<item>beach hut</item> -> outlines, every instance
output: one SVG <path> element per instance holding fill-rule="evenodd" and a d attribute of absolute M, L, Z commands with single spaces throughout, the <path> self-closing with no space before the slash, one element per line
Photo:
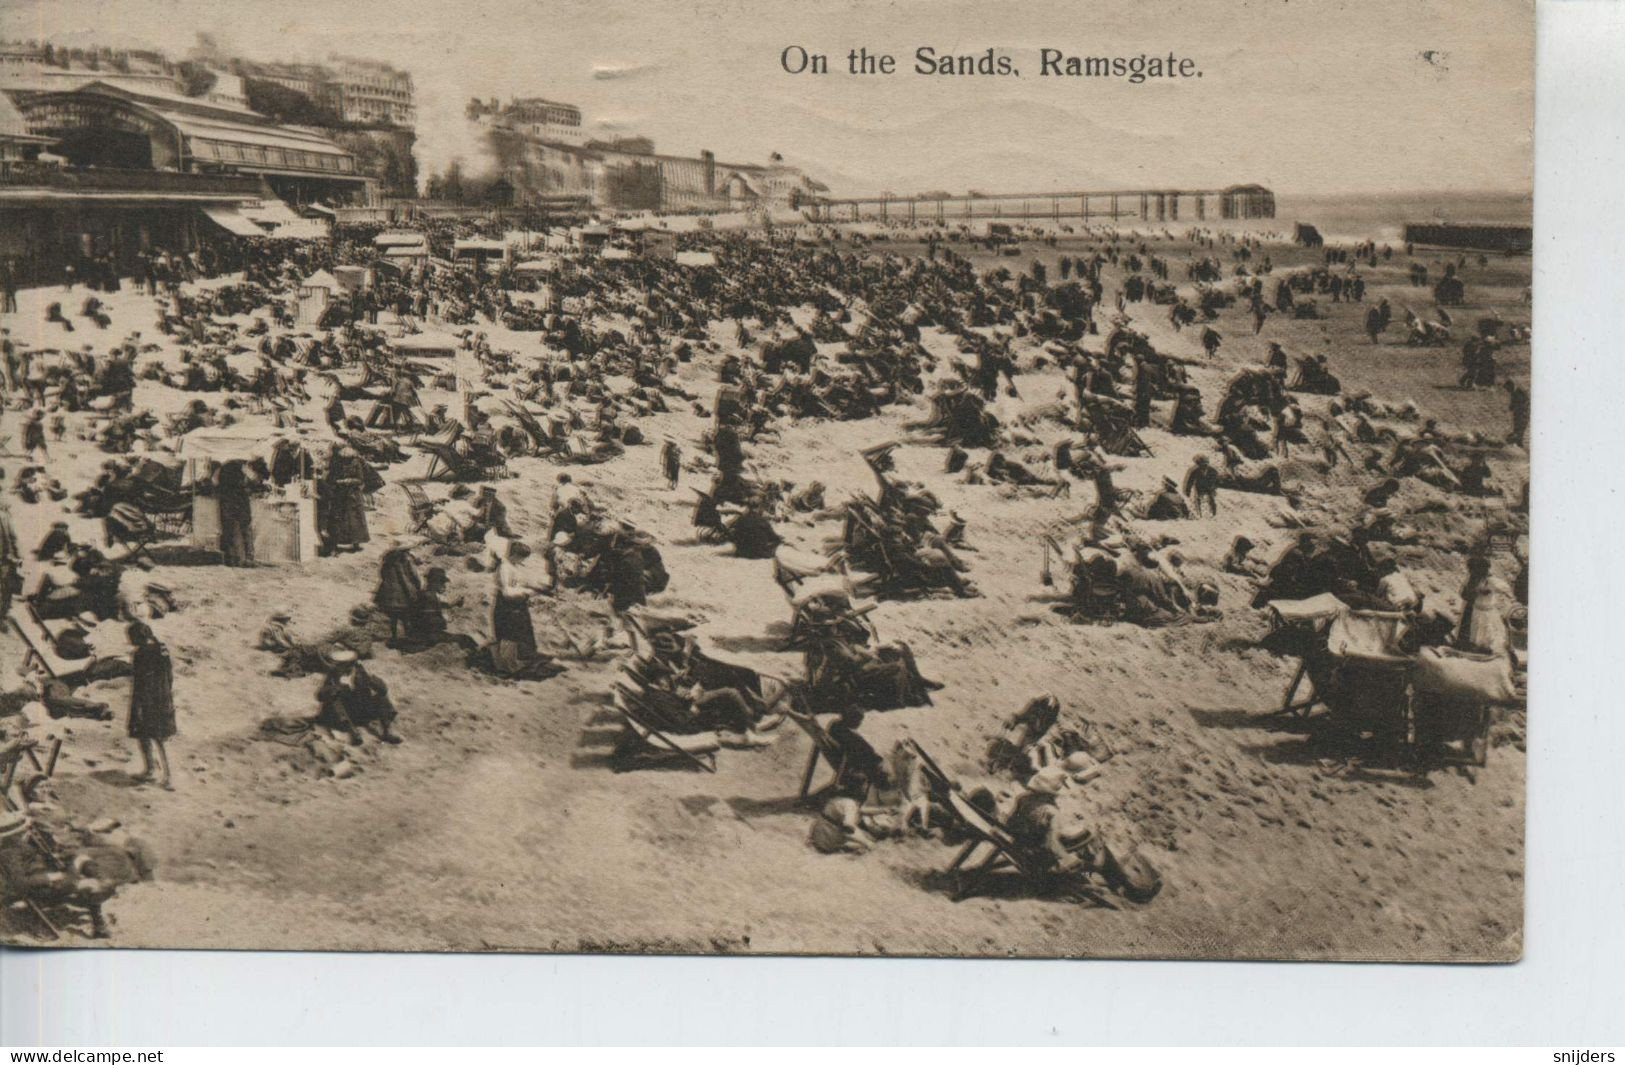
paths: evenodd
<path fill-rule="evenodd" d="M 424 264 L 428 261 L 430 249 L 426 240 L 421 234 L 409 233 L 383 233 L 374 238 L 373 244 L 381 261 L 390 263 L 398 269 L 414 268 Z"/>
<path fill-rule="evenodd" d="M 334 275 L 324 270 L 318 270 L 301 281 L 298 294 L 297 325 L 304 327 L 315 327 L 319 325 L 327 309 L 344 288 Z"/>
<path fill-rule="evenodd" d="M 378 235 L 373 239 L 373 244 L 383 258 L 409 266 L 416 266 L 426 262 L 429 257 L 429 247 L 426 239 L 422 234 L 407 232 L 386 232 Z"/>
<path fill-rule="evenodd" d="M 250 533 L 254 561 L 258 564 L 304 563 L 316 559 L 319 547 L 314 494 L 305 482 L 297 482 L 288 495 L 256 496 L 250 501 Z M 284 439 L 303 450 L 303 442 L 286 434 L 268 436 L 261 427 L 239 426 L 222 429 L 194 429 L 181 438 L 179 456 L 186 462 L 185 479 L 190 486 L 209 481 L 218 467 L 233 461 L 250 462 L 261 458 L 269 464 L 274 451 Z M 211 551 L 219 550 L 221 533 L 218 501 L 213 496 L 193 491 L 191 540 L 192 546 Z"/>
<path fill-rule="evenodd" d="M 469 238 L 457 240 L 453 246 L 453 262 L 458 263 L 473 263 L 477 268 L 484 269 L 492 262 L 503 262 L 509 257 L 509 246 L 501 240 Z"/>

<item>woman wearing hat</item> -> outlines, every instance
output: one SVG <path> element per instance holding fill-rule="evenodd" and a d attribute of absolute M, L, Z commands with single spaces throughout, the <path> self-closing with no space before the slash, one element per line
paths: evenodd
<path fill-rule="evenodd" d="M 370 539 L 368 529 L 363 498 L 366 488 L 366 463 L 350 446 L 342 444 L 334 449 L 318 494 L 319 523 L 327 553 L 332 554 L 341 549 L 357 550 Z"/>
<path fill-rule="evenodd" d="M 367 726 L 385 743 L 399 743 L 401 739 L 391 731 L 396 712 L 385 683 L 372 675 L 358 664 L 359 655 L 351 648 L 337 647 L 326 656 L 327 674 L 317 694 L 319 710 L 314 722 L 330 729 L 341 729 L 348 733 L 352 745 L 361 745 L 360 727 Z"/>
<path fill-rule="evenodd" d="M 527 579 L 522 567 L 532 551 L 522 541 L 509 541 L 506 553 L 493 572 L 493 609 L 492 616 L 493 642 L 490 649 L 491 665 L 496 672 L 504 676 L 537 675 L 548 676 L 557 671 L 548 658 L 539 653 L 530 612 L 530 596 L 550 590 L 545 586 Z"/>
<path fill-rule="evenodd" d="M 410 624 L 410 616 L 417 607 L 422 594 L 422 586 L 416 566 L 411 554 L 411 545 L 402 537 L 395 537 L 382 557 L 378 584 L 373 597 L 374 605 L 389 618 L 391 632 L 388 645 L 396 646 L 403 622 Z"/>
<path fill-rule="evenodd" d="M 144 622 L 135 621 L 127 627 L 127 637 L 135 649 L 132 656 L 132 686 L 127 728 L 128 735 L 139 743 L 143 760 L 143 770 L 136 780 L 144 781 L 151 778 L 154 770 L 154 748 L 162 774 L 160 784 L 166 790 L 173 790 L 165 742 L 176 734 L 172 664 L 168 651 Z"/>

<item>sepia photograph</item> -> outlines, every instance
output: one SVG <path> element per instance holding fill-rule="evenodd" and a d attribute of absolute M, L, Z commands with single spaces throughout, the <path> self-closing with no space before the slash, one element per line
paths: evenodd
<path fill-rule="evenodd" d="M 60 948 L 1514 962 L 1524 951 L 1536 12 L 1533 0 L 1061 3 L 635 0 L 19 0 L 0 13 L 0 944 Z"/>

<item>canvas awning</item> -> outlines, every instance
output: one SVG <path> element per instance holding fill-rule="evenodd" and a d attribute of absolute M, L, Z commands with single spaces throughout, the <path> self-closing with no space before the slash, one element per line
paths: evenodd
<path fill-rule="evenodd" d="M 276 199 L 265 199 L 244 208 L 244 213 L 258 222 L 268 225 L 278 226 L 295 224 L 307 221 L 284 202 Z"/>
<path fill-rule="evenodd" d="M 268 433 L 261 427 L 233 427 L 226 429 L 195 429 L 180 437 L 177 456 L 185 460 L 207 460 L 219 463 L 268 457 L 280 439 L 299 439 L 295 433 Z"/>
<path fill-rule="evenodd" d="M 232 234 L 247 237 L 266 237 L 266 230 L 242 213 L 239 208 L 231 206 L 204 206 L 199 209 L 214 222 Z"/>

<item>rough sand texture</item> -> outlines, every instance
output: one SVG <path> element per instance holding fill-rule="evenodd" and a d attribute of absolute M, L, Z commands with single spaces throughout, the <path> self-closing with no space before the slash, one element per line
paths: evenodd
<path fill-rule="evenodd" d="M 1271 559 L 1293 534 L 1269 525 L 1282 500 L 1221 491 L 1219 520 L 1168 523 L 1196 580 L 1212 576 L 1223 589 L 1223 622 L 1164 630 L 1072 624 L 1055 614 L 1039 578 L 1038 531 L 1084 509 L 1093 492 L 1078 484 L 1072 499 L 1016 498 L 942 474 L 942 450 L 908 444 L 897 463 L 967 517 L 978 600 L 883 603 L 873 618 L 884 638 L 908 640 L 927 675 L 947 682 L 933 706 L 871 715 L 863 728 L 878 750 L 913 736 L 951 771 L 973 773 L 1001 720 L 1042 689 L 1103 729 L 1119 753 L 1090 791 L 1104 820 L 1138 840 L 1167 883 L 1152 905 L 1108 910 L 1019 894 L 951 902 L 942 873 L 954 852 L 933 839 L 887 842 L 865 857 L 822 857 L 805 843 L 810 813 L 794 800 L 809 741 L 789 727 L 764 751 L 723 750 L 716 776 L 679 771 L 612 772 L 605 762 L 617 725 L 606 699 L 613 662 L 578 663 L 548 682 L 511 684 L 470 672 L 447 649 L 405 656 L 379 646 L 370 668 L 391 683 L 405 744 L 364 750 L 360 775 L 335 781 L 255 733 L 263 717 L 312 712 L 318 678 L 273 679 L 274 657 L 250 648 L 270 606 L 292 603 L 300 632 L 325 631 L 370 596 L 386 533 L 403 525 L 405 497 L 393 483 L 378 494 L 368 550 L 299 567 L 161 567 L 184 607 L 156 625 L 174 655 L 180 735 L 171 744 L 176 791 L 131 787 L 137 757 L 119 722 L 52 722 L 68 743 L 56 790 L 70 810 L 119 818 L 157 850 L 157 880 L 123 889 L 109 907 L 114 947 L 730 952 L 1506 960 L 1521 953 L 1525 758 L 1517 741 L 1496 744 L 1483 771 L 1410 772 L 1328 758 L 1301 734 L 1273 731 L 1263 714 L 1277 705 L 1293 664 L 1246 646 L 1265 630 L 1245 582 L 1216 571 L 1232 536 L 1246 532 Z M 798 672 L 799 659 L 779 653 L 789 611 L 765 561 L 743 561 L 693 539 L 688 486 L 668 492 L 657 472 L 656 446 L 581 471 L 594 500 L 656 535 L 673 580 L 653 605 L 707 618 L 697 634 L 710 652 L 772 673 Z M 1219 359 L 1192 372 L 1212 413 L 1230 370 L 1260 361 L 1271 338 L 1295 354 L 1324 349 L 1347 387 L 1418 404 L 1455 427 L 1505 433 L 1505 394 L 1455 392 L 1457 348 L 1417 349 L 1365 341 L 1356 304 L 1319 323 L 1272 319 L 1256 339 L 1243 306 L 1224 312 Z M 831 504 L 874 487 L 858 449 L 899 436 L 919 405 L 862 422 L 800 422 L 748 450 L 758 476 L 825 482 Z M 154 302 L 127 289 L 108 298 L 111 330 L 59 339 L 40 311 L 60 290 L 29 291 L 10 325 L 25 343 L 110 342 L 137 327 L 153 337 Z M 1350 518 L 1371 475 L 1325 474 L 1307 451 L 1287 467 L 1312 512 Z M 521 534 L 538 530 L 558 466 L 525 458 L 498 487 Z M 1468 267 L 1466 322 L 1490 304 L 1520 315 L 1528 259 Z M 1182 474 L 1199 444 L 1156 429 L 1144 433 L 1156 457 L 1131 460 L 1119 483 L 1141 489 Z M 487 629 L 489 575 L 452 570 L 455 632 Z M 568 591 L 535 610 L 541 642 L 560 644 L 559 623 L 607 616 L 604 603 Z M 1161 351 L 1199 359 L 1198 329 L 1174 333 L 1162 308 L 1140 303 L 1130 313 Z M 1413 572 L 1432 602 L 1454 608 L 1463 559 L 1434 551 Z M 52 448 L 52 470 L 73 491 L 88 481 L 104 456 L 72 438 Z M 1023 399 L 997 401 L 1002 422 L 1056 397 L 1063 379 L 1053 370 L 1018 377 Z M 1392 265 L 1368 271 L 1368 304 L 1383 295 L 1421 309 L 1431 301 L 1405 284 L 1398 255 Z M 691 457 L 707 422 L 682 409 L 650 420 L 648 440 L 674 435 Z M 61 508 L 11 502 L 23 545 L 32 545 Z M 783 525 L 791 545 L 816 550 L 837 524 Z M 143 381 L 136 407 L 176 408 L 187 395 Z M 486 326 L 494 347 L 536 351 L 537 336 Z M 714 364 L 685 366 L 685 384 L 707 398 L 714 388 Z M 1527 380 L 1527 346 L 1501 356 L 1503 371 Z M 1189 244 L 1162 240 L 1153 247 L 1181 272 Z M 127 680 L 88 689 L 122 712 Z M 1001 261 L 1016 268 L 1070 250 L 1064 245 Z M 1273 245 L 1277 267 L 1311 261 L 1309 253 Z M 1514 489 L 1526 476 L 1521 459 L 1495 468 Z M 953 345 L 929 329 L 927 347 L 946 356 Z M 418 472 L 415 461 L 385 471 L 392 482 Z M 21 647 L 8 632 L 0 646 L 13 664 Z M 21 432 L 11 410 L 0 434 Z M 1106 269 L 1108 296 L 1122 275 Z"/>

